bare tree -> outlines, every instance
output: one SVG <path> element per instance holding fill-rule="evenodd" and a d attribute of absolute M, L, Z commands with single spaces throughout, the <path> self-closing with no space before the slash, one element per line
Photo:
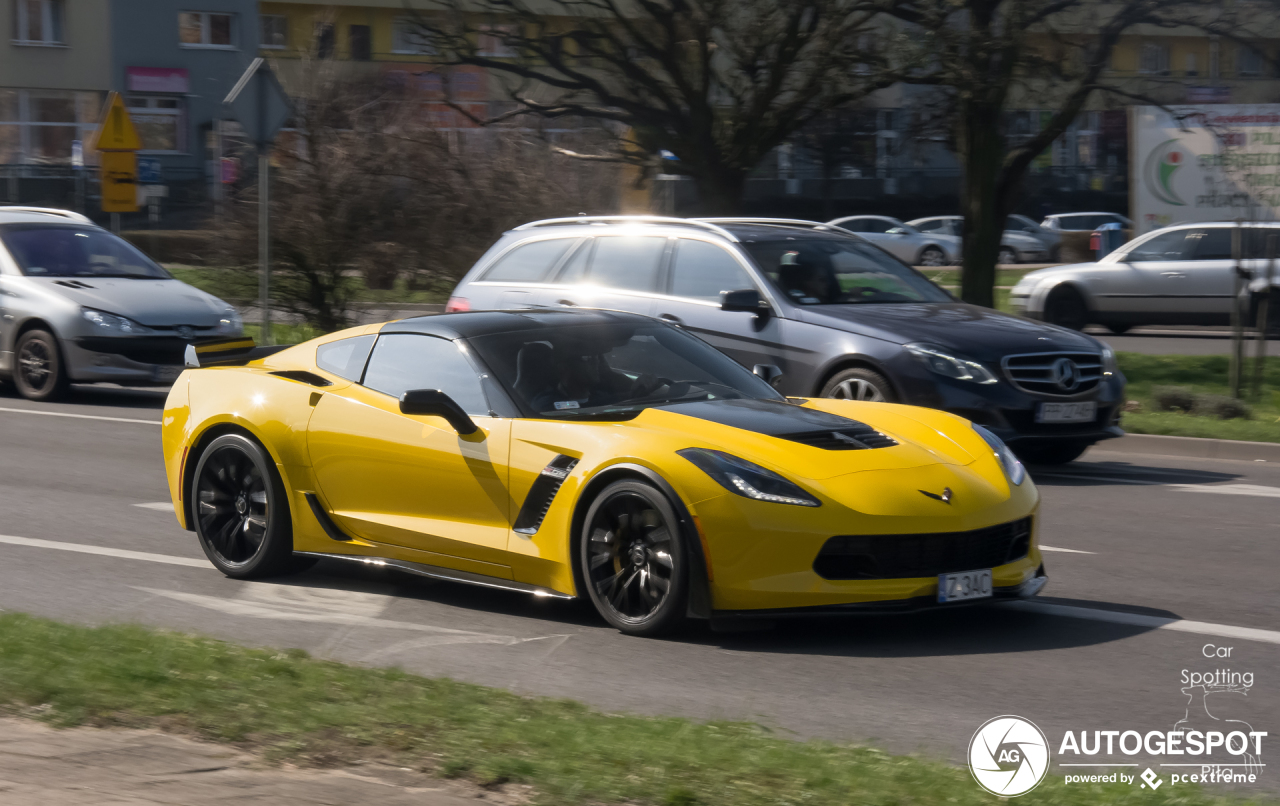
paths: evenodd
<path fill-rule="evenodd" d="M 768 153 L 822 113 L 857 100 L 894 82 L 897 71 L 908 68 L 889 54 L 916 51 L 891 47 L 892 30 L 879 32 L 869 24 L 879 11 L 856 0 L 808 0 L 794 3 L 775 0 L 541 0 L 435 0 L 435 12 L 416 16 L 422 35 L 434 42 L 445 62 L 483 67 L 503 78 L 515 113 L 609 121 L 626 131 L 621 151 L 626 158 L 644 162 L 665 149 L 679 159 L 665 169 L 692 177 L 704 212 L 729 214 L 740 209 L 746 177 Z"/>

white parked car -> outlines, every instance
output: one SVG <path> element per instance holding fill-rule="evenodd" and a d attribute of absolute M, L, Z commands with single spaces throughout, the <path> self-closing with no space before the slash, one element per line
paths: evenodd
<path fill-rule="evenodd" d="M 1092 232 L 1102 225 L 1110 223 L 1119 223 L 1123 229 L 1133 229 L 1133 224 L 1131 220 L 1119 214 L 1103 212 L 1085 212 L 1081 213 L 1056 214 L 1047 216 L 1040 225 L 1047 229 L 1065 232 L 1085 231 Z"/>
<path fill-rule="evenodd" d="M 909 264 L 921 266 L 942 266 L 957 263 L 961 254 L 960 239 L 954 236 L 938 233 L 925 233 L 895 218 L 867 215 L 838 218 L 826 223 L 855 233 Z"/>
<path fill-rule="evenodd" d="M 1002 236 L 1000 250 L 997 262 L 1001 264 L 1010 264 L 1030 262 L 1042 262 L 1049 259 L 1049 250 L 1041 240 L 1026 233 L 1010 229 L 1005 229 Z M 935 216 L 911 221 L 907 224 L 929 235 L 951 235 L 962 239 L 963 216 Z"/>
<path fill-rule="evenodd" d="M 1118 334 L 1138 324 L 1171 324 L 1220 325 L 1230 322 L 1234 291 L 1233 222 L 1204 222 L 1178 225 L 1149 233 L 1128 243 L 1098 261 L 1043 269 L 1026 274 L 1011 291 L 1010 303 L 1016 313 L 1078 330 L 1090 323 L 1105 325 Z M 1247 293 L 1254 297 L 1266 285 L 1268 235 L 1280 235 L 1280 223 L 1245 224 L 1242 233 L 1242 266 L 1254 278 Z"/>

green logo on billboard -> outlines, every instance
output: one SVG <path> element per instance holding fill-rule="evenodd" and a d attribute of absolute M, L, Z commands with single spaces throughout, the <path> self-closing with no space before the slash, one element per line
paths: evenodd
<path fill-rule="evenodd" d="M 1151 151 L 1144 166 L 1144 179 L 1148 189 L 1157 199 L 1167 204 L 1181 206 L 1186 204 L 1177 194 L 1170 185 L 1172 177 L 1183 165 L 1186 155 L 1178 146 L 1179 140 L 1171 139 L 1160 144 Z"/>

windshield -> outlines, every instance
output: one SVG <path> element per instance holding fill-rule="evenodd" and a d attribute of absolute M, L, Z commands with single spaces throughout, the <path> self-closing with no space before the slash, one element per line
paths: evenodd
<path fill-rule="evenodd" d="M 77 226 L 35 224 L 31 225 L 10 225 L 0 229 L 0 238 L 24 275 L 36 277 L 116 277 L 146 279 L 171 279 L 171 275 L 126 241 L 103 230 Z"/>
<path fill-rule="evenodd" d="M 805 305 L 871 303 L 944 302 L 952 301 L 952 297 L 914 270 L 877 248 L 852 238 L 812 234 L 792 238 L 742 242 L 744 246 L 772 284 L 796 304 Z"/>
<path fill-rule="evenodd" d="M 673 403 L 726 399 L 783 399 L 772 387 L 709 345 L 674 327 L 656 324 L 592 324 L 541 330 L 529 330 L 475 337 L 467 342 L 531 417 L 552 418 L 628 419 L 644 409 Z"/>

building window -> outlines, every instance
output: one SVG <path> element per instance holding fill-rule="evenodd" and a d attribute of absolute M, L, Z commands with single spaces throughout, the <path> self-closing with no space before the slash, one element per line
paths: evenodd
<path fill-rule="evenodd" d="M 428 36 L 422 32 L 416 20 L 406 17 L 395 19 L 393 26 L 393 52 L 399 54 L 435 55 L 436 50 L 432 45 Z"/>
<path fill-rule="evenodd" d="M 1199 75 L 1197 54 L 1193 53 L 1188 53 L 1185 57 L 1185 74 L 1189 77 L 1195 77 Z"/>
<path fill-rule="evenodd" d="M 232 28 L 234 15 L 226 13 L 206 12 L 179 12 L 179 37 L 181 46 L 191 48 L 233 48 Z"/>
<path fill-rule="evenodd" d="M 283 15 L 260 15 L 261 28 L 260 35 L 260 47 L 267 49 L 283 49 L 287 47 L 288 19 Z"/>
<path fill-rule="evenodd" d="M 20 44 L 41 45 L 59 45 L 65 42 L 63 35 L 63 0 L 15 0 L 14 31 L 14 40 Z"/>
<path fill-rule="evenodd" d="M 128 109 L 142 142 L 142 151 L 186 153 L 184 100 L 180 97 L 146 96 L 132 95 L 127 98 Z"/>
<path fill-rule="evenodd" d="M 315 28 L 315 47 L 316 57 L 322 59 L 329 59 L 333 58 L 335 49 L 335 29 L 333 24 L 329 23 L 316 23 Z"/>
<path fill-rule="evenodd" d="M 1139 68 L 1139 73 L 1158 75 L 1169 75 L 1169 47 L 1163 44 L 1151 43 L 1144 43 L 1141 48 Z"/>
<path fill-rule="evenodd" d="M 368 61 L 372 59 L 371 40 L 371 30 L 369 25 L 350 25 L 348 31 L 350 58 L 354 60 Z"/>
<path fill-rule="evenodd" d="M 1253 48 L 1241 45 L 1237 51 L 1237 71 L 1239 76 L 1246 77 L 1257 77 L 1262 75 L 1264 71 L 1264 58 L 1261 52 Z"/>
<path fill-rule="evenodd" d="M 508 58 L 518 56 L 517 48 L 508 41 L 510 37 L 515 35 L 516 28 L 512 25 L 481 25 L 478 41 L 478 55 L 485 57 L 500 58 Z"/>
<path fill-rule="evenodd" d="M 0 89 L 0 164 L 67 165 L 71 162 L 72 143 L 76 140 L 87 141 L 96 129 L 102 100 L 101 93 L 52 90 L 16 89 Z M 94 152 L 86 151 L 86 158 L 92 161 Z"/>

